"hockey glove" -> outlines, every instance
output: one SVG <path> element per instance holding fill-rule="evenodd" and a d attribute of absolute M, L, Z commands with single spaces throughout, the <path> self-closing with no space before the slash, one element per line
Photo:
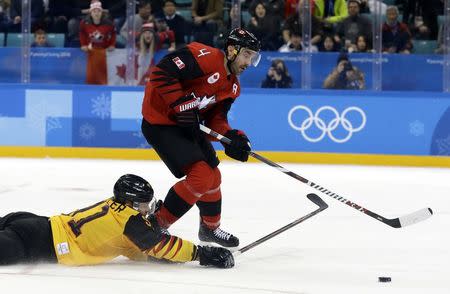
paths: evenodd
<path fill-rule="evenodd" d="M 199 123 L 200 123 L 198 107 L 199 103 L 198 99 L 194 95 L 189 95 L 176 100 L 171 106 L 175 113 L 175 119 L 178 126 L 182 128 L 185 132 L 193 138 L 197 138 L 200 134 Z"/>
<path fill-rule="evenodd" d="M 230 268 L 234 266 L 234 258 L 232 254 L 228 249 L 220 247 L 204 246 L 197 246 L 197 258 L 202 266 L 211 266 L 221 268 Z"/>
<path fill-rule="evenodd" d="M 224 146 L 226 155 L 234 159 L 244 162 L 248 160 L 248 153 L 251 149 L 249 142 L 249 140 L 245 134 L 241 131 L 237 130 L 230 130 L 225 133 L 225 137 L 229 138 L 232 142 L 229 144 L 223 144 Z"/>

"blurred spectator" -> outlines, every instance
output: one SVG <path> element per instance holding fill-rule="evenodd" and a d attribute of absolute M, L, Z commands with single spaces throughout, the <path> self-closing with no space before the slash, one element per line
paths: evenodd
<path fill-rule="evenodd" d="M 107 77 L 106 56 L 105 49 L 112 50 L 115 48 L 116 34 L 114 24 L 103 12 L 101 1 L 95 1 L 90 4 L 90 13 L 80 24 L 80 39 L 81 49 L 87 52 L 88 56 L 87 61 L 87 67 L 86 82 L 89 84 L 107 84 Z"/>
<path fill-rule="evenodd" d="M 215 33 L 223 26 L 223 8 L 224 0 L 193 0 L 191 8 L 193 20 L 193 32 L 194 40 L 207 45 L 214 46 L 213 41 Z"/>
<path fill-rule="evenodd" d="M 291 16 L 297 13 L 298 11 L 298 7 L 302 5 L 299 2 L 299 0 L 285 0 L 284 7 L 284 19 L 287 19 Z M 311 0 L 311 6 L 313 6 L 314 2 L 314 0 Z"/>
<path fill-rule="evenodd" d="M 335 40 L 343 46 L 345 50 L 351 52 L 356 50 L 356 40 L 357 36 L 361 35 L 365 36 L 366 41 L 372 34 L 372 26 L 370 20 L 364 16 L 360 16 L 360 0 L 348 0 L 348 10 L 349 16 L 339 23 L 337 29 Z"/>
<path fill-rule="evenodd" d="M 22 23 L 22 0 L 11 0 L 10 11 L 10 15 L 12 22 L 9 27 L 7 31 L 14 32 L 20 32 Z M 44 18 L 44 7 L 43 0 L 31 0 L 31 27 L 34 28 L 39 27 Z"/>
<path fill-rule="evenodd" d="M 126 18 L 126 0 L 103 0 L 101 5 L 105 8 L 104 9 L 108 11 L 109 16 L 114 22 L 114 24 L 117 32 L 118 31 L 122 28 Z"/>
<path fill-rule="evenodd" d="M 338 58 L 337 66 L 333 70 L 329 75 L 324 82 L 323 87 L 327 89 L 336 89 L 357 90 L 361 90 L 365 88 L 365 83 L 364 74 L 358 69 L 352 65 L 347 55 L 342 53 Z"/>
<path fill-rule="evenodd" d="M 163 48 L 167 48 L 170 53 L 176 49 L 176 44 L 175 35 L 174 31 L 169 28 L 164 18 L 157 18 L 155 22 L 156 26 L 156 32 L 158 33 L 158 37 L 160 45 Z M 145 25 L 144 23 L 143 28 Z"/>
<path fill-rule="evenodd" d="M 422 16 L 415 16 L 413 23 L 409 26 L 413 38 L 419 40 L 426 40 L 430 39 L 430 31 L 429 27 L 425 25 L 424 21 Z"/>
<path fill-rule="evenodd" d="M 416 39 L 431 39 L 435 40 L 437 38 L 438 30 L 437 16 L 443 14 L 443 0 L 403 0 L 403 20 L 405 23 L 413 26 L 415 34 L 414 34 Z"/>
<path fill-rule="evenodd" d="M 339 52 L 341 47 L 340 48 L 340 44 L 337 44 L 334 39 L 333 36 L 329 35 L 325 35 L 323 38 L 323 40 L 320 44 L 318 49 L 322 52 Z"/>
<path fill-rule="evenodd" d="M 360 13 L 371 14 L 375 14 L 376 10 L 376 5 L 380 5 L 380 14 L 385 16 L 386 12 L 387 5 L 380 0 L 361 0 L 360 7 Z"/>
<path fill-rule="evenodd" d="M 278 19 L 272 15 L 267 10 L 263 2 L 261 1 L 256 5 L 254 13 L 255 16 L 252 17 L 247 26 L 247 29 L 255 35 L 261 42 L 261 50 L 266 50 L 270 51 L 277 50 L 281 43 L 278 39 L 279 33 L 279 29 L 280 25 Z"/>
<path fill-rule="evenodd" d="M 47 16 L 46 21 L 48 25 L 48 31 L 55 33 L 61 33 L 68 34 L 68 24 L 69 20 L 75 18 L 79 16 L 81 12 L 78 1 L 76 0 L 68 0 L 64 1 L 58 0 L 48 0 L 48 12 Z"/>
<path fill-rule="evenodd" d="M 7 32 L 9 28 L 12 24 L 12 21 L 10 15 L 10 7 L 11 3 L 10 0 L 0 0 L 0 32 Z"/>
<path fill-rule="evenodd" d="M 293 81 L 283 60 L 279 59 L 273 60 L 271 65 L 266 76 L 265 80 L 262 81 L 261 88 L 292 88 Z"/>
<path fill-rule="evenodd" d="M 164 13 L 163 9 L 165 0 L 149 0 L 152 8 L 152 14 L 156 17 L 162 17 Z"/>
<path fill-rule="evenodd" d="M 138 12 L 134 17 L 134 24 L 132 27 L 130 24 L 130 29 L 132 29 L 135 36 L 137 36 L 141 30 L 143 24 L 147 22 L 150 22 L 154 20 L 154 16 L 152 14 L 152 8 L 150 2 L 146 1 L 140 1 L 138 7 Z M 120 31 L 120 35 L 124 38 L 126 39 L 128 30 L 129 29 L 127 20 L 125 22 Z"/>
<path fill-rule="evenodd" d="M 373 52 L 372 47 L 370 40 L 370 38 L 366 38 L 366 36 L 364 35 L 359 35 L 356 40 L 356 48 L 355 46 L 354 50 L 349 50 L 350 54 L 351 52 L 355 52 L 364 53 Z M 352 47 L 348 48 L 350 49 L 354 48 Z"/>
<path fill-rule="evenodd" d="M 173 51 L 175 49 L 174 34 L 169 34 L 166 32 L 156 32 L 154 23 L 147 23 L 142 26 L 141 33 L 139 37 L 137 45 L 137 49 L 139 53 L 138 58 L 138 62 L 139 66 L 138 71 L 138 77 L 139 85 L 144 85 L 149 79 L 151 69 L 154 65 L 154 53 L 162 49 L 163 45 L 167 40 L 173 44 L 173 46 L 169 48 L 169 51 Z"/>
<path fill-rule="evenodd" d="M 187 24 L 184 18 L 176 13 L 176 4 L 175 0 L 166 0 L 163 7 L 164 15 L 165 20 L 168 26 L 175 34 L 175 39 L 176 47 L 179 48 L 185 45 L 185 40 L 186 28 Z"/>
<path fill-rule="evenodd" d="M 116 34 L 114 26 L 111 20 L 104 15 L 102 7 L 102 3 L 100 1 L 96 1 L 91 3 L 90 8 L 90 13 L 85 19 L 81 21 L 80 26 L 80 37 L 81 49 L 84 51 L 88 51 L 94 49 L 109 49 L 111 50 L 115 48 Z"/>
<path fill-rule="evenodd" d="M 301 33 L 297 31 L 293 31 L 292 33 L 291 31 L 290 39 L 287 43 L 280 47 L 278 51 L 286 53 L 286 52 L 303 51 L 304 51 L 306 47 L 302 39 Z M 318 52 L 318 48 L 314 45 L 310 45 L 310 52 Z"/>
<path fill-rule="evenodd" d="M 345 0 L 315 0 L 314 3 L 313 13 L 317 18 L 321 20 L 328 25 L 332 24 L 337 23 L 345 19 L 348 15 L 347 5 Z"/>
<path fill-rule="evenodd" d="M 400 53 L 409 54 L 413 46 L 411 40 L 411 34 L 406 24 L 399 22 L 398 19 L 399 14 L 397 6 L 390 6 L 387 8 L 386 21 L 383 25 L 382 30 L 382 40 L 383 52 L 390 53 Z"/>
<path fill-rule="evenodd" d="M 39 29 L 35 31 L 34 36 L 34 41 L 31 45 L 31 47 L 53 47 L 52 45 L 48 43 L 46 33 L 43 29 Z"/>
<path fill-rule="evenodd" d="M 303 29 L 303 21 L 304 23 L 303 14 L 303 0 L 300 0 L 297 10 L 298 13 L 291 15 L 285 22 L 282 28 L 282 34 L 284 42 L 286 44 L 289 40 L 291 32 L 295 30 L 301 33 Z M 322 38 L 321 36 L 324 34 L 322 24 L 316 17 L 312 15 L 311 18 L 311 45 L 315 45 L 319 44 Z"/>
<path fill-rule="evenodd" d="M 249 12 L 254 13 L 256 7 L 259 3 L 263 3 L 269 13 L 275 17 L 279 18 L 280 23 L 283 18 L 284 20 L 284 0 L 252 0 L 248 10 Z M 253 13 L 252 16 L 256 16 Z M 294 0 L 297 1 L 299 0 Z"/>
<path fill-rule="evenodd" d="M 79 38 L 80 34 L 80 24 L 83 19 L 90 13 L 89 8 L 92 0 L 77 0 L 76 3 L 78 4 L 73 6 L 73 17 L 69 18 L 68 22 L 67 27 L 68 32 L 66 38 L 66 47 L 73 47 L 77 48 L 81 47 Z M 54 0 L 59 1 L 61 0 Z"/>

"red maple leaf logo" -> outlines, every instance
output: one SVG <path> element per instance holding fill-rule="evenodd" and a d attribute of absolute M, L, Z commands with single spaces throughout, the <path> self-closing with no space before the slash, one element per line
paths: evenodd
<path fill-rule="evenodd" d="M 126 82 L 126 71 L 127 67 L 126 64 L 122 63 L 121 65 L 116 66 L 116 75 L 118 76 Z M 135 75 L 135 77 L 133 78 L 137 79 L 138 77 L 138 71 L 139 65 L 138 60 L 138 56 L 136 55 L 134 59 Z"/>
<path fill-rule="evenodd" d="M 126 65 L 124 64 L 119 65 L 121 66 L 116 66 L 116 75 L 118 76 L 125 81 L 126 79 Z"/>

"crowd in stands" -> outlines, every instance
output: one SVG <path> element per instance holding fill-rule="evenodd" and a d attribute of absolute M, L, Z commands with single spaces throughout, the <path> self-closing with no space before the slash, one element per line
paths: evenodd
<path fill-rule="evenodd" d="M 372 52 L 373 18 L 378 4 L 383 15 L 382 34 L 382 51 L 392 53 L 414 53 L 413 40 L 438 40 L 436 48 L 438 52 L 442 51 L 442 25 L 438 21 L 438 16 L 443 14 L 443 0 L 384 0 L 389 4 L 376 2 L 383 0 L 241 0 L 241 16 L 237 15 L 237 7 L 231 7 L 231 0 L 178 0 L 183 2 L 178 3 L 174 0 L 136 0 L 137 11 L 130 32 L 126 21 L 126 0 L 101 0 L 102 18 L 100 23 L 94 22 L 95 26 L 110 26 L 112 31 L 107 34 L 118 34 L 111 47 L 124 48 L 129 32 L 134 36 L 138 45 L 142 24 L 153 23 L 155 32 L 170 32 L 164 48 L 178 48 L 190 41 L 197 41 L 216 46 L 220 46 L 221 39 L 216 37 L 223 34 L 230 29 L 232 21 L 240 18 L 243 26 L 256 35 L 262 42 L 262 49 L 283 52 L 300 51 L 305 49 L 305 44 L 302 39 L 303 15 L 303 1 L 309 1 L 312 26 L 309 50 L 313 52 L 320 51 Z M 83 37 L 86 24 L 92 24 L 91 3 L 99 0 L 31 0 L 31 20 L 32 32 L 36 32 L 36 38 L 42 38 L 43 33 L 65 34 L 65 47 L 85 47 Z M 22 22 L 21 16 L 22 0 L 0 0 L 0 33 L 20 33 Z M 44 46 L 52 46 L 47 42 L 42 42 Z M 171 36 L 175 36 L 174 46 Z M 37 47 L 42 43 L 34 42 Z"/>
<path fill-rule="evenodd" d="M 47 33 L 64 35 L 64 47 L 80 48 L 88 54 L 88 67 L 107 70 L 104 58 L 96 58 L 96 55 L 122 47 L 134 41 L 141 66 L 139 76 L 140 84 L 144 84 L 148 76 L 148 69 L 154 64 L 153 57 L 158 50 L 165 49 L 172 51 L 183 46 L 188 42 L 195 41 L 218 47 L 223 47 L 223 37 L 239 19 L 241 26 L 252 32 L 262 42 L 262 50 L 285 52 L 305 51 L 312 52 L 342 52 L 336 66 L 324 82 L 324 88 L 364 89 L 364 74 L 351 64 L 346 53 L 373 52 L 374 18 L 381 13 L 382 52 L 406 54 L 415 53 L 414 40 L 425 40 L 435 45 L 429 53 L 444 53 L 443 24 L 438 21 L 443 13 L 444 0 L 240 0 L 241 7 L 229 0 L 137 0 L 133 25 L 126 21 L 127 0 L 31 0 L 31 29 L 34 34 L 33 47 L 57 47 L 47 39 Z M 7 43 L 8 35 L 22 32 L 22 0 L 0 0 L 0 34 L 5 34 Z M 283 61 L 274 60 L 261 87 L 274 87 L 287 88 L 292 86 L 292 80 Z M 87 83 L 106 84 L 105 78 L 87 74 Z M 306 17 L 311 21 L 309 43 L 303 40 Z"/>

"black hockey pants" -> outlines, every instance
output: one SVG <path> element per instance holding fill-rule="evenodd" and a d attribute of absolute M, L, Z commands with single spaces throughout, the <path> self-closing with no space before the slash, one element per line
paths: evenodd
<path fill-rule="evenodd" d="M 26 212 L 11 213 L 0 219 L 0 265 L 6 265 L 20 263 L 51 262 L 57 262 L 53 244 L 53 240 L 49 218 Z"/>

